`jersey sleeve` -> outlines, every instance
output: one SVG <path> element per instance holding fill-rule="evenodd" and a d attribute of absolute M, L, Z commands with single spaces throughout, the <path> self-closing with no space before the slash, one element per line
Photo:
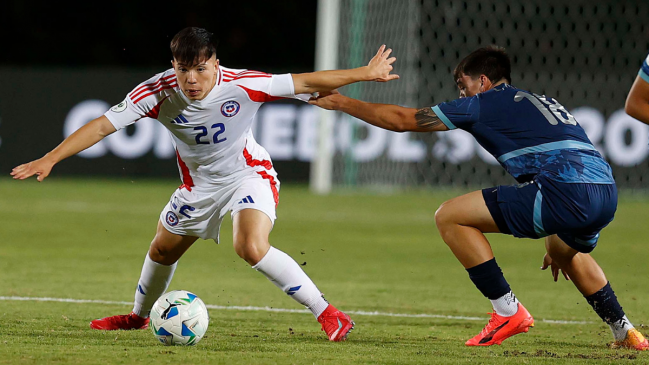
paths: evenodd
<path fill-rule="evenodd" d="M 642 78 L 645 82 L 649 83 L 649 55 L 647 55 L 647 57 L 644 61 L 640 70 L 638 74 L 638 76 Z"/>
<path fill-rule="evenodd" d="M 169 94 L 177 84 L 174 70 L 171 69 L 163 73 L 158 74 L 134 88 L 122 102 L 112 107 L 104 114 L 114 126 L 116 130 L 122 129 L 145 117 L 157 118 L 160 103 L 167 98 Z"/>
<path fill-rule="evenodd" d="M 432 109 L 444 124 L 451 130 L 458 128 L 466 130 L 470 128 L 474 123 L 478 121 L 480 113 L 480 103 L 477 96 L 473 96 L 473 97 L 457 99 L 449 102 L 444 102 L 432 107 Z"/>
<path fill-rule="evenodd" d="M 274 96 L 292 98 L 304 101 L 308 101 L 311 96 L 310 94 L 295 94 L 294 83 L 293 79 L 291 74 L 282 74 L 280 75 L 273 75 L 273 76 L 270 88 L 270 94 Z"/>
<path fill-rule="evenodd" d="M 129 125 L 134 123 L 143 117 L 145 113 L 139 107 L 135 105 L 126 97 L 123 101 L 109 109 L 104 115 L 108 118 L 111 123 L 115 128 L 117 130 L 123 129 Z"/>
<path fill-rule="evenodd" d="M 291 74 L 254 74 L 244 72 L 237 76 L 233 79 L 238 81 L 238 85 L 245 90 L 253 101 L 262 102 L 271 101 L 284 98 L 290 98 L 304 101 L 308 101 L 311 96 L 310 94 L 295 94 L 293 79 Z"/>

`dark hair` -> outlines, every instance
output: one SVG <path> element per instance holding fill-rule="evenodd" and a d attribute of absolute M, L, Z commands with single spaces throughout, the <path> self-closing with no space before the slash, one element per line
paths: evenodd
<path fill-rule="evenodd" d="M 464 74 L 474 78 L 484 74 L 494 83 L 499 81 L 504 78 L 509 83 L 511 83 L 511 62 L 504 48 L 493 45 L 486 47 L 480 48 L 474 51 L 463 59 L 456 67 L 454 71 L 454 81 L 457 80 Z"/>
<path fill-rule="evenodd" d="M 192 27 L 187 27 L 176 34 L 172 40 L 170 46 L 173 57 L 176 61 L 188 65 L 194 65 L 207 60 L 216 54 L 216 42 L 213 34 L 202 28 Z"/>

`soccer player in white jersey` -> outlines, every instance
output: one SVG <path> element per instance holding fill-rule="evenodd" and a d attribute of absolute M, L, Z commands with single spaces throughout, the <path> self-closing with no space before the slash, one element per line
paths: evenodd
<path fill-rule="evenodd" d="M 251 132 L 253 118 L 262 103 L 283 98 L 300 98 L 308 101 L 309 94 L 333 89 L 359 81 L 389 81 L 399 77 L 390 73 L 394 59 L 383 45 L 367 66 L 354 69 L 296 74 L 273 75 L 262 72 L 224 68 L 217 58 L 212 33 L 200 28 L 185 28 L 171 40 L 172 68 L 138 85 L 125 99 L 101 116 L 85 125 L 42 158 L 14 168 L 11 174 L 16 179 L 25 179 L 36 174 L 38 182 L 46 178 L 56 163 L 93 145 L 108 135 L 145 117 L 156 119 L 171 131 L 182 183 L 161 212 L 156 234 L 147 253 L 136 289 L 134 307 L 131 313 L 94 320 L 90 323 L 91 328 L 100 330 L 141 329 L 148 327 L 148 316 L 154 302 L 168 288 L 179 258 L 198 238 L 218 240 L 221 221 L 229 210 L 232 215 L 234 248 L 238 255 L 293 299 L 310 309 L 331 341 L 344 341 L 354 325 L 351 318 L 328 303 L 312 281 L 292 258 L 269 244 L 269 234 L 276 218 L 280 184 L 268 153 L 255 140 Z"/>
<path fill-rule="evenodd" d="M 649 125 L 649 54 L 644 61 L 626 99 L 625 110 L 627 114 L 644 123 Z"/>

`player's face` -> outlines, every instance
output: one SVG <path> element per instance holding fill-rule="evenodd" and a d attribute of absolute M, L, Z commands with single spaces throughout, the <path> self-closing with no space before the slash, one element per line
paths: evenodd
<path fill-rule="evenodd" d="M 195 65 L 189 65 L 173 60 L 172 64 L 175 70 L 179 86 L 183 92 L 189 99 L 196 100 L 201 100 L 211 91 L 215 84 L 218 73 L 218 68 L 219 62 L 214 55 L 212 58 L 201 62 Z"/>
<path fill-rule="evenodd" d="M 483 83 L 482 76 L 474 79 L 472 77 L 462 73 L 460 78 L 457 79 L 456 82 L 459 92 L 460 98 L 469 97 L 474 96 L 483 91 Z"/>

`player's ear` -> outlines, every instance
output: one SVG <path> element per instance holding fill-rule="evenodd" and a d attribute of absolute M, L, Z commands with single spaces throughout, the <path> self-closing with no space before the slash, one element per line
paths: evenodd
<path fill-rule="evenodd" d="M 490 79 L 485 75 L 481 75 L 480 78 L 481 86 L 480 88 L 482 92 L 486 91 L 490 89 L 491 89 L 492 83 Z"/>

